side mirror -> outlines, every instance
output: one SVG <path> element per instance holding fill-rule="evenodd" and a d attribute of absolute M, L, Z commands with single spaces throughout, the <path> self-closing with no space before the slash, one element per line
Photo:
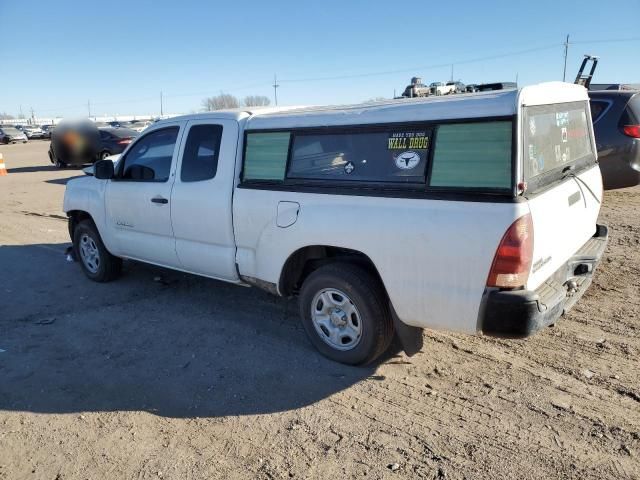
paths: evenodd
<path fill-rule="evenodd" d="M 114 178 L 114 163 L 110 160 L 100 160 L 94 164 L 94 174 L 95 178 L 100 179 L 108 180 Z"/>

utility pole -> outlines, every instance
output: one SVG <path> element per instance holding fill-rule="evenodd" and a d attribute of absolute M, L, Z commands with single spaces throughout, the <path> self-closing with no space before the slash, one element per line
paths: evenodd
<path fill-rule="evenodd" d="M 35 122 L 35 116 L 33 107 L 31 107 L 31 119 L 34 124 Z"/>
<path fill-rule="evenodd" d="M 91 109 L 90 100 L 87 101 L 88 112 L 88 116 L 90 119 L 91 115 Z"/>
<path fill-rule="evenodd" d="M 454 66 L 452 63 L 451 68 L 451 79 L 450 79 L 452 83 L 454 80 Z"/>
<path fill-rule="evenodd" d="M 278 104 L 277 93 L 277 89 L 280 85 L 277 82 L 277 77 L 275 73 L 274 75 L 274 82 L 273 86 L 274 90 L 274 94 L 275 106 L 279 105 Z"/>
<path fill-rule="evenodd" d="M 565 81 L 566 77 L 567 58 L 568 56 L 569 36 L 569 34 L 567 34 L 565 43 L 564 44 L 565 49 L 564 50 L 564 63 L 563 78 L 563 82 Z"/>
<path fill-rule="evenodd" d="M 163 115 L 163 93 L 164 92 L 160 91 L 160 112 L 161 118 Z"/>

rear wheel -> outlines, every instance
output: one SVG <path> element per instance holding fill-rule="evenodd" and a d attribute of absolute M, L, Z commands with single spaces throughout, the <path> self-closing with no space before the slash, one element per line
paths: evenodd
<path fill-rule="evenodd" d="M 103 243 L 95 225 L 91 220 L 84 220 L 77 225 L 74 230 L 73 243 L 76 256 L 80 261 L 84 273 L 91 279 L 98 282 L 108 282 L 118 277 L 121 271 L 122 265 L 122 260 L 110 254 L 107 250 Z"/>
<path fill-rule="evenodd" d="M 100 155 L 100 159 L 103 160 L 104 160 L 111 155 L 108 151 L 103 151 Z"/>
<path fill-rule="evenodd" d="M 355 265 L 346 263 L 334 263 L 319 268 L 307 277 L 300 292 L 300 308 L 304 327 L 312 343 L 324 355 L 332 360 L 347 364 L 358 365 L 370 363 L 383 353 L 389 346 L 393 338 L 393 325 L 386 294 L 379 281 L 374 275 L 365 269 Z"/>

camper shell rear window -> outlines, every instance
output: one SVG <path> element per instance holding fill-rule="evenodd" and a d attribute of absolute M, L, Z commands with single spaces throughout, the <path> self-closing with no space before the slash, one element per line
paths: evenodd
<path fill-rule="evenodd" d="M 241 178 L 241 187 L 273 188 L 304 191 L 305 187 L 330 188 L 330 193 L 340 194 L 355 189 L 366 189 L 367 195 L 375 195 L 377 191 L 410 191 L 422 194 L 433 192 L 470 192 L 514 197 L 514 133 L 515 117 L 509 117 L 430 123 L 371 125 L 292 129 L 272 131 L 245 131 L 243 167 Z"/>
<path fill-rule="evenodd" d="M 546 105 L 530 106 L 524 106 L 523 123 L 524 149 L 523 153 L 524 173 L 527 184 L 527 191 L 534 192 L 561 179 L 567 174 L 595 164 L 596 159 L 593 149 L 592 133 L 588 102 L 582 101 Z"/>

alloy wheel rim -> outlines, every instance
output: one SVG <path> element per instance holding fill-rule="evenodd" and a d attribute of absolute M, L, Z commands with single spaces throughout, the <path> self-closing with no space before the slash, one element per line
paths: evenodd
<path fill-rule="evenodd" d="M 331 288 L 321 290 L 315 295 L 311 304 L 311 316 L 314 327 L 319 336 L 326 344 L 335 349 L 343 351 L 354 349 L 359 343 L 362 336 L 362 322 L 358 309 L 351 299 L 342 291 Z"/>
<path fill-rule="evenodd" d="M 79 249 L 81 258 L 85 267 L 86 267 L 88 271 L 94 274 L 98 272 L 101 263 L 100 254 L 96 242 L 92 237 L 85 233 L 81 235 Z"/>

